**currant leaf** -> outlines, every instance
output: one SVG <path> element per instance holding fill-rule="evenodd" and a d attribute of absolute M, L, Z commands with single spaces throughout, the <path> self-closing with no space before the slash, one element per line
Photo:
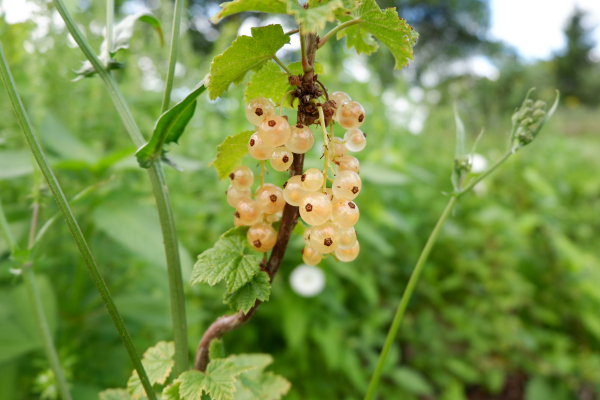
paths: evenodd
<path fill-rule="evenodd" d="M 170 109 L 161 115 L 155 125 L 151 139 L 136 152 L 136 158 L 141 168 L 150 168 L 154 162 L 161 159 L 163 152 L 163 144 L 177 143 L 195 112 L 197 102 L 196 98 L 206 90 L 206 87 L 202 81 L 199 86 L 193 90 L 190 94 Z"/>
<path fill-rule="evenodd" d="M 286 14 L 287 9 L 285 0 L 237 0 L 233 1 L 225 2 L 219 6 L 223 9 L 209 20 L 217 25 L 223 18 L 236 13 L 252 11 L 270 13 L 279 13 Z"/>
<path fill-rule="evenodd" d="M 174 384 L 169 385 L 164 388 L 161 396 L 161 400 L 181 400 L 181 398 L 179 394 L 181 382 L 177 380 L 172 383 Z"/>
<path fill-rule="evenodd" d="M 269 276 L 263 271 L 259 271 L 254 277 L 236 290 L 224 295 L 224 303 L 229 305 L 232 309 L 246 313 L 255 305 L 256 300 L 268 301 L 270 292 Z"/>
<path fill-rule="evenodd" d="M 342 0 L 312 0 L 308 2 L 308 7 L 306 8 L 299 4 L 297 0 L 287 0 L 288 4 L 287 13 L 294 16 L 298 25 L 301 26 L 303 31 L 309 33 L 314 33 L 325 28 L 326 22 L 332 22 L 336 19 L 337 11 L 345 9 Z"/>
<path fill-rule="evenodd" d="M 251 366 L 238 366 L 227 359 L 216 359 L 211 361 L 208 365 L 205 373 L 197 371 L 188 371 L 183 373 L 178 379 L 180 382 L 179 394 L 182 400 L 201 400 L 203 391 L 210 395 L 212 400 L 234 400 L 235 382 L 238 375 L 255 367 Z"/>
<path fill-rule="evenodd" d="M 156 383 L 164 384 L 170 374 L 174 364 L 173 357 L 175 353 L 174 343 L 162 341 L 157 343 L 154 347 L 149 348 L 144 354 L 142 359 L 142 363 L 152 386 Z M 144 395 L 144 390 L 136 370 L 133 372 L 128 382 L 127 388 L 132 400 L 141 399 Z"/>
<path fill-rule="evenodd" d="M 267 61 L 272 58 L 279 49 L 290 42 L 289 36 L 285 35 L 281 26 L 277 24 L 254 28 L 251 28 L 252 36 L 239 36 L 225 52 L 214 58 L 210 70 L 210 76 L 208 84 L 209 97 L 214 100 L 228 90 L 229 84 L 234 83 L 237 85 L 242 82 L 246 74 L 250 70 L 255 70 L 261 66 Z"/>
<path fill-rule="evenodd" d="M 99 393 L 99 400 L 131 400 L 130 396 L 125 389 L 108 389 Z"/>
<path fill-rule="evenodd" d="M 219 145 L 216 147 L 218 152 L 216 158 L 208 166 L 214 166 L 220 179 L 226 179 L 236 165 L 237 166 L 248 151 L 248 142 L 254 131 L 244 131 L 235 135 L 226 137 L 226 139 Z"/>
<path fill-rule="evenodd" d="M 250 366 L 254 366 L 255 368 L 241 374 L 235 384 L 236 388 L 235 396 L 235 400 L 278 400 L 289 391 L 291 384 L 286 379 L 271 372 L 264 372 L 264 369 L 273 362 L 273 358 L 267 354 L 241 354 L 228 357 L 229 360 L 239 367 Z"/>
<path fill-rule="evenodd" d="M 243 253 L 246 240 L 245 241 L 245 232 L 247 228 L 243 229 L 235 228 L 222 235 L 212 248 L 205 251 L 198 256 L 198 260 L 194 266 L 192 273 L 191 282 L 193 284 L 204 282 L 212 286 L 223 280 L 226 280 L 227 289 L 229 293 L 235 292 L 249 282 L 252 282 L 254 277 L 260 272 L 260 266 L 258 258 L 253 255 L 247 255 Z"/>
<path fill-rule="evenodd" d="M 337 36 L 339 38 L 347 35 L 347 48 L 355 47 L 358 53 L 364 53 L 369 54 L 377 49 L 377 45 L 374 41 L 373 36 L 387 46 L 395 57 L 396 63 L 394 69 L 400 69 L 408 64 L 409 60 L 413 60 L 413 48 L 419 36 L 405 20 L 399 18 L 395 8 L 380 9 L 375 0 L 364 0 L 358 9 L 356 17 L 361 21 L 358 23 L 348 27 Z M 344 22 L 354 19 L 350 15 L 339 19 Z"/>

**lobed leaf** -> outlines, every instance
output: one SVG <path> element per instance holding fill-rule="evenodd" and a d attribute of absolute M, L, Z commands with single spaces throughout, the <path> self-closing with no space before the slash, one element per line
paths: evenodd
<path fill-rule="evenodd" d="M 170 374 L 174 364 L 173 358 L 175 353 L 174 343 L 162 341 L 157 343 L 154 347 L 149 348 L 144 354 L 142 359 L 142 363 L 147 374 L 151 385 L 154 385 L 155 383 L 164 384 Z M 133 371 L 127 385 L 127 388 L 132 400 L 141 399 L 145 394 L 144 390 L 138 375 L 137 371 Z"/>
<path fill-rule="evenodd" d="M 235 400 L 278 400 L 289 391 L 291 384 L 286 379 L 271 372 L 264 372 L 264 369 L 273 362 L 273 358 L 268 354 L 241 354 L 228 357 L 229 360 L 239 367 L 248 366 L 253 366 L 257 368 L 243 373 L 236 382 Z"/>
<path fill-rule="evenodd" d="M 240 162 L 248 151 L 248 143 L 250 138 L 255 131 L 251 130 L 252 131 L 244 131 L 235 135 L 226 137 L 226 139 L 219 145 L 217 147 L 218 152 L 215 160 L 212 161 L 210 165 L 214 165 L 220 179 L 225 179 Z"/>
<path fill-rule="evenodd" d="M 259 271 L 253 278 L 234 292 L 226 293 L 224 296 L 224 303 L 229 305 L 232 309 L 246 313 L 255 305 L 256 300 L 268 301 L 270 292 L 269 276 L 263 271 Z"/>
<path fill-rule="evenodd" d="M 218 13 L 211 17 L 210 21 L 216 24 L 220 22 L 224 18 L 230 15 L 237 13 L 252 11 L 270 13 L 280 13 L 285 14 L 287 10 L 286 0 L 236 0 L 234 1 L 224 2 L 219 6 L 223 9 Z"/>
<path fill-rule="evenodd" d="M 228 292 L 231 293 L 236 291 L 253 280 L 260 270 L 260 266 L 258 258 L 253 255 L 245 255 L 243 252 L 245 244 L 245 235 L 242 235 L 243 230 L 232 229 L 220 237 L 213 247 L 200 254 L 192 272 L 191 282 L 192 284 L 204 282 L 212 286 L 225 279 Z"/>
<path fill-rule="evenodd" d="M 161 116 L 156 122 L 151 139 L 136 152 L 136 158 L 141 168 L 148 168 L 163 156 L 163 144 L 177 143 L 195 112 L 197 102 L 196 101 L 197 97 L 205 91 L 206 87 L 203 82 L 181 101 L 164 113 Z"/>
<path fill-rule="evenodd" d="M 238 375 L 255 367 L 249 366 L 245 366 L 239 367 L 227 359 L 215 359 L 210 362 L 207 367 L 206 373 L 195 371 L 188 371 L 183 373 L 178 379 L 180 383 L 179 394 L 182 400 L 201 400 L 203 391 L 209 394 L 212 400 L 234 400 L 235 382 Z"/>
<path fill-rule="evenodd" d="M 281 25 L 270 25 L 263 27 L 251 28 L 252 36 L 239 36 L 225 52 L 214 58 L 210 68 L 210 78 L 207 84 L 210 98 L 214 100 L 228 90 L 229 84 L 234 83 L 237 85 L 242 82 L 246 74 L 250 70 L 255 70 L 261 66 L 275 55 L 278 50 L 290 42 L 289 36 L 285 35 Z"/>
<path fill-rule="evenodd" d="M 108 389 L 103 391 L 98 394 L 99 398 L 99 400 L 131 400 L 131 398 L 125 389 Z"/>
<path fill-rule="evenodd" d="M 161 396 L 161 400 L 181 400 L 180 393 L 179 395 L 181 382 L 177 380 L 172 383 L 174 384 L 169 385 L 164 388 Z"/>
<path fill-rule="evenodd" d="M 294 16 L 298 25 L 300 26 L 304 32 L 311 33 L 317 33 L 317 31 L 324 29 L 327 22 L 333 22 L 337 18 L 340 11 L 345 10 L 343 0 L 309 0 L 307 9 L 299 4 L 297 0 L 287 0 L 288 4 L 287 13 Z"/>

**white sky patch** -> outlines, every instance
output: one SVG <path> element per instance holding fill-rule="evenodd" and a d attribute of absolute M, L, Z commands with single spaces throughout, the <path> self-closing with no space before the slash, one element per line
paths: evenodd
<path fill-rule="evenodd" d="M 592 27 L 596 27 L 593 35 L 597 42 L 596 53 L 600 53 L 600 0 L 491 0 L 492 21 L 491 38 L 500 39 L 517 48 L 520 54 L 527 59 L 533 59 L 537 58 L 548 59 L 557 51 L 564 48 L 566 42 L 562 31 L 573 13 L 577 5 L 588 14 L 587 24 Z"/>

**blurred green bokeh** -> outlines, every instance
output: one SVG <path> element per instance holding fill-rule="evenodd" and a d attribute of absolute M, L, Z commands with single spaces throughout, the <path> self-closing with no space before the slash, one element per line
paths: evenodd
<path fill-rule="evenodd" d="M 539 138 L 461 200 L 433 250 L 394 347 L 378 393 L 381 399 L 507 399 L 548 400 L 593 399 L 600 395 L 600 171 L 599 110 L 571 102 L 561 107 Z M 477 152 L 490 164 L 503 153 L 511 114 L 531 86 L 539 86 L 534 96 L 550 102 L 554 98 L 550 67 L 543 63 L 532 66 L 505 65 L 496 81 L 461 74 L 429 89 L 416 86 L 402 73 L 377 67 L 390 64 L 389 53 L 383 48 L 369 61 L 343 49 L 343 41 L 320 50 L 318 60 L 326 69 L 321 81 L 331 90 L 344 90 L 365 106 L 368 147 L 359 155 L 364 191 L 357 200 L 362 216 L 356 227 L 361 244 L 360 258 L 348 264 L 328 259 L 320 264 L 328 279 L 324 291 L 313 298 L 302 298 L 290 289 L 289 274 L 301 261 L 302 238 L 294 235 L 269 300 L 246 326 L 224 337 L 228 353 L 265 352 L 274 354 L 273 370 L 293 382 L 287 399 L 361 399 L 396 307 L 417 258 L 447 199 L 454 148 L 453 102 L 457 101 L 472 142 L 482 126 L 487 130 Z M 137 166 L 130 140 L 99 78 L 71 82 L 83 56 L 48 10 L 50 29 L 44 36 L 35 35 L 35 23 L 8 24 L 0 21 L 0 36 L 23 100 L 68 198 L 97 183 L 105 183 L 72 206 L 139 351 L 171 336 L 166 269 L 158 220 L 147 174 Z M 35 257 L 35 267 L 60 356 L 76 399 L 93 400 L 102 389 L 125 386 L 132 367 L 63 221 L 59 220 L 46 235 Z M 227 136 L 250 128 L 243 114 L 243 89 L 240 85 L 215 102 L 201 96 L 195 116 L 182 139 L 168 153 L 185 171 L 165 168 L 179 235 L 186 283 L 196 256 L 211 246 L 222 233 L 233 226 L 233 214 L 223 195 L 228 185 L 207 165 L 216 155 L 216 146 Z M 52 380 L 34 326 L 23 287 L 5 243 L 0 238 L 0 400 L 40 399 L 40 391 L 52 389 Z M 118 56 L 127 66 L 114 73 L 144 135 L 149 136 L 160 109 L 167 54 L 150 28 L 141 25 L 128 51 Z M 25 243 L 29 221 L 33 163 L 7 97 L 0 94 L 0 194 L 10 222 L 21 243 Z M 220 27 L 220 35 L 206 55 L 194 51 L 189 35 L 184 35 L 173 98 L 179 101 L 205 76 L 213 56 L 222 52 L 236 36 L 241 21 L 233 20 Z M 191 355 L 203 331 L 215 318 L 231 311 L 222 302 L 223 287 L 185 286 Z M 94 47 L 99 48 L 104 5 L 96 1 L 88 10 L 76 14 Z M 52 197 L 44 190 L 42 222 L 58 211 Z M 171 3 L 165 2 L 157 12 L 169 32 Z M 318 142 L 307 158 L 306 167 L 321 165 Z M 267 180 L 281 185 L 285 174 L 270 170 Z M 244 164 L 256 168 L 256 164 L 247 157 Z"/>

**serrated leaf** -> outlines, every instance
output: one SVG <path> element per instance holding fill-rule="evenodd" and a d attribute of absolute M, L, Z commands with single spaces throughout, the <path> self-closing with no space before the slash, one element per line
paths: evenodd
<path fill-rule="evenodd" d="M 238 84 L 242 82 L 246 74 L 250 70 L 255 70 L 273 57 L 278 50 L 290 42 L 289 36 L 285 35 L 281 25 L 270 25 L 263 27 L 251 28 L 252 37 L 246 36 L 239 36 L 224 53 L 214 58 L 211 64 L 209 81 L 208 85 L 209 97 L 214 100 L 228 90 L 229 85 L 232 83 Z"/>
<path fill-rule="evenodd" d="M 152 386 L 156 383 L 163 384 L 169 376 L 174 365 L 173 357 L 175 353 L 174 343 L 162 341 L 157 343 L 154 347 L 149 348 L 144 354 L 142 359 L 142 363 Z M 145 393 L 137 372 L 134 370 L 128 382 L 127 388 L 132 400 L 140 399 Z"/>
<path fill-rule="evenodd" d="M 256 97 L 263 97 L 271 99 L 275 104 L 279 104 L 285 94 L 293 88 L 289 83 L 288 78 L 288 74 L 284 71 L 273 61 L 269 61 L 262 68 L 252 75 L 245 91 L 244 97 L 246 103 Z M 287 66 L 293 74 L 302 74 L 303 71 L 301 62 L 295 62 Z M 324 74 L 323 66 L 319 63 L 315 63 L 315 74 Z M 289 97 L 283 106 L 289 107 Z"/>
<path fill-rule="evenodd" d="M 161 396 L 161 400 L 181 400 L 181 398 L 179 394 L 181 382 L 177 380 L 172 383 L 174 384 L 169 385 L 164 388 Z"/>
<path fill-rule="evenodd" d="M 232 293 L 226 293 L 224 296 L 224 303 L 229 305 L 232 309 L 246 313 L 255 305 L 256 300 L 268 301 L 270 292 L 269 276 L 264 271 L 260 271 L 249 281 Z"/>
<path fill-rule="evenodd" d="M 224 141 L 216 147 L 218 152 L 215 160 L 212 161 L 209 166 L 214 166 L 217 172 L 219 179 L 225 179 L 240 162 L 248 151 L 248 143 L 250 138 L 255 131 L 244 131 L 235 135 L 226 137 Z"/>
<path fill-rule="evenodd" d="M 255 367 L 249 366 L 239 367 L 227 359 L 216 359 L 209 362 L 206 373 L 195 371 L 188 371 L 183 373 L 178 379 L 181 383 L 179 392 L 182 400 L 201 400 L 203 391 L 209 394 L 212 400 L 232 400 L 234 397 L 236 376 Z"/>
<path fill-rule="evenodd" d="M 125 389 L 108 389 L 99 393 L 99 400 L 131 400 L 131 398 Z"/>
<path fill-rule="evenodd" d="M 275 375 L 271 372 L 264 372 L 264 369 L 274 361 L 269 354 L 241 354 L 228 357 L 229 360 L 239 367 L 248 366 L 255 366 L 256 368 L 242 374 L 236 382 L 235 385 L 237 389 L 234 398 L 236 400 L 278 400 L 289 391 L 291 386 L 290 382 L 280 376 Z"/>
<path fill-rule="evenodd" d="M 177 143 L 187 125 L 193 116 L 197 103 L 195 99 L 207 89 L 202 81 L 200 85 L 181 101 L 164 113 L 161 116 L 156 122 L 151 139 L 136 152 L 136 158 L 141 168 L 149 168 L 154 162 L 163 156 L 163 144 Z"/>
<path fill-rule="evenodd" d="M 192 272 L 191 283 L 194 284 L 204 282 L 212 286 L 224 279 L 226 282 L 228 293 L 234 292 L 252 280 L 255 275 L 260 272 L 260 266 L 258 258 L 253 255 L 245 255 L 243 252 L 246 240 L 245 236 L 234 234 L 223 236 L 215 243 L 214 247 L 200 254 Z"/>
<path fill-rule="evenodd" d="M 299 4 L 297 0 L 287 0 L 288 4 L 287 13 L 294 16 L 298 25 L 299 25 L 304 32 L 311 33 L 315 33 L 320 30 L 324 29 L 327 22 L 332 22 L 336 19 L 338 11 L 345 9 L 342 0 L 312 0 L 308 2 L 308 7 L 306 8 Z"/>
<path fill-rule="evenodd" d="M 210 21 L 216 24 L 220 22 L 224 18 L 230 15 L 237 13 L 253 11 L 257 12 L 274 13 L 280 13 L 285 14 L 287 10 L 287 4 L 285 0 L 237 0 L 233 1 L 225 2 L 219 6 L 223 9 L 218 13 L 211 17 Z"/>
<path fill-rule="evenodd" d="M 372 35 L 388 47 L 396 59 L 395 69 L 400 69 L 408 64 L 409 60 L 413 60 L 413 49 L 419 34 L 411 28 L 404 19 L 400 19 L 395 8 L 380 9 L 375 0 L 364 0 L 360 6 L 356 17 L 360 22 L 345 29 L 345 34 L 347 37 L 347 48 L 355 47 L 357 52 L 369 54 L 377 49 L 376 45 L 371 36 Z M 343 22 L 350 21 L 352 17 L 339 18 Z M 338 38 L 344 36 L 344 33 L 339 33 Z"/>

